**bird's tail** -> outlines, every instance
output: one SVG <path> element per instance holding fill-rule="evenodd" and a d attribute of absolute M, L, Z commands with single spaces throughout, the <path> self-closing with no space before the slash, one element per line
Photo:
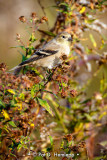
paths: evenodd
<path fill-rule="evenodd" d="M 28 65 L 33 63 L 31 62 L 34 61 L 36 58 L 35 57 L 33 58 L 34 57 L 30 58 L 21 63 L 15 67 L 10 70 L 11 71 L 15 70 L 14 71 L 14 73 L 13 71 L 14 75 L 20 74 L 19 73 L 23 67 Z"/>
<path fill-rule="evenodd" d="M 19 65 L 15 67 L 8 71 L 13 71 L 14 70 L 13 74 L 15 75 L 19 74 L 19 73 L 23 67 L 24 66 Z"/>
<path fill-rule="evenodd" d="M 14 75 L 16 75 L 20 72 L 23 67 L 28 65 L 33 64 L 31 63 L 35 61 L 39 59 L 41 59 L 36 56 L 38 55 L 33 55 L 35 56 L 32 56 L 28 59 L 21 63 L 17 66 L 11 69 L 10 71 L 14 70 Z"/>

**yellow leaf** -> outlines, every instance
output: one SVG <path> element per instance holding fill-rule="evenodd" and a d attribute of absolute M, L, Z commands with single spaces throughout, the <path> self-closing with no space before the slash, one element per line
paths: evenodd
<path fill-rule="evenodd" d="M 15 94 L 15 91 L 11 89 L 6 90 L 12 94 Z"/>
<path fill-rule="evenodd" d="M 15 105 L 19 107 L 18 110 L 22 110 L 22 103 L 18 103 Z"/>
<path fill-rule="evenodd" d="M 72 5 L 71 7 L 71 11 L 75 9 L 75 5 Z"/>
<path fill-rule="evenodd" d="M 92 34 L 88 35 L 90 36 L 91 42 L 92 42 L 94 47 L 96 48 L 97 46 L 96 42 Z"/>
<path fill-rule="evenodd" d="M 83 123 L 82 122 L 78 124 L 77 124 L 75 128 L 75 132 L 78 132 L 82 130 L 83 128 Z"/>
<path fill-rule="evenodd" d="M 100 49 L 104 48 L 104 45 L 105 43 L 103 39 L 102 39 L 101 43 L 102 41 L 100 48 Z"/>
<path fill-rule="evenodd" d="M 35 69 L 31 69 L 34 70 L 37 75 L 42 79 L 45 78 L 38 72 L 39 71 Z"/>
<path fill-rule="evenodd" d="M 94 4 L 92 2 L 90 5 L 91 9 L 94 9 Z"/>
<path fill-rule="evenodd" d="M 33 127 L 34 127 L 34 123 L 31 123 L 30 126 Z"/>
<path fill-rule="evenodd" d="M 72 10 L 71 12 L 69 12 L 70 17 L 73 13 Z"/>
<path fill-rule="evenodd" d="M 37 116 L 38 114 L 40 110 L 40 109 L 37 105 L 36 114 Z"/>
<path fill-rule="evenodd" d="M 105 116 L 107 115 L 107 112 L 103 112 L 99 117 L 100 120 Z"/>
<path fill-rule="evenodd" d="M 81 14 L 85 12 L 86 8 L 87 7 L 82 7 L 82 9 L 80 11 Z"/>
<path fill-rule="evenodd" d="M 88 22 L 85 18 L 85 22 L 87 25 Z"/>
<path fill-rule="evenodd" d="M 28 55 L 27 54 L 27 58 L 30 58 L 32 56 Z"/>
<path fill-rule="evenodd" d="M 8 115 L 7 111 L 3 110 L 2 109 L 2 113 L 5 118 L 6 119 L 10 119 L 9 115 Z"/>
<path fill-rule="evenodd" d="M 102 44 L 104 44 L 104 40 L 102 38 Z"/>

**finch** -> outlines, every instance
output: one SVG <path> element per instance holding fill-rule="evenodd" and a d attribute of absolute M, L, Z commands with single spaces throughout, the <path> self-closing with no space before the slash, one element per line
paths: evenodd
<path fill-rule="evenodd" d="M 20 71 L 24 66 L 36 64 L 36 66 L 46 67 L 47 68 L 51 69 L 62 63 L 61 56 L 65 55 L 68 56 L 70 52 L 70 43 L 72 40 L 72 38 L 70 34 L 66 32 L 62 32 L 59 34 L 53 39 L 46 44 L 40 49 L 36 50 L 36 52 L 28 59 L 24 61 L 17 66 L 11 69 L 12 70 L 14 70 L 14 73 L 15 75 L 19 73 Z"/>

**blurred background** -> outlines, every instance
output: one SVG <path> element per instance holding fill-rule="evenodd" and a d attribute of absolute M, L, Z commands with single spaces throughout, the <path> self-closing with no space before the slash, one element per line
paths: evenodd
<path fill-rule="evenodd" d="M 21 56 L 17 51 L 17 49 L 11 48 L 9 47 L 13 47 L 19 45 L 17 41 L 16 43 L 16 33 L 20 34 L 24 43 L 26 44 L 28 40 L 29 36 L 29 32 L 27 35 L 26 29 L 26 25 L 20 22 L 19 19 L 20 16 L 24 16 L 27 18 L 29 18 L 32 12 L 36 12 L 39 18 L 43 16 L 44 14 L 42 9 L 38 2 L 38 0 L 9 0 L 8 2 L 5 0 L 0 0 L 0 21 L 1 19 L 0 26 L 0 36 L 1 34 L 0 43 L 1 52 L 0 55 L 0 62 L 5 62 L 8 66 L 9 69 L 21 62 Z M 43 0 L 41 1 L 40 1 L 42 5 L 43 6 L 45 7 L 45 11 L 47 18 L 48 16 L 49 24 L 49 28 L 51 28 L 55 22 L 56 16 L 56 9 L 53 7 L 51 6 L 55 6 L 55 4 L 54 0 Z M 48 26 L 43 24 L 42 27 L 42 29 L 49 29 L 46 27 Z M 37 36 L 38 38 L 38 34 L 37 32 Z"/>
<path fill-rule="evenodd" d="M 51 117 L 48 112 L 42 112 L 40 116 L 36 117 L 36 121 L 33 122 L 32 118 L 33 112 L 29 111 L 33 109 L 32 107 L 36 108 L 37 106 L 36 101 L 32 102 L 33 98 L 27 97 L 26 105 L 30 109 L 26 111 L 23 103 L 25 103 L 23 99 L 22 100 L 14 102 L 17 107 L 17 112 L 13 110 L 12 120 L 16 122 L 20 121 L 22 123 L 24 117 L 19 116 L 19 101 L 24 108 L 20 109 L 20 115 L 22 114 L 22 110 L 26 119 L 26 114 L 28 114 L 27 120 L 24 124 L 28 126 L 20 127 L 22 132 L 23 131 L 28 129 L 29 125 L 28 121 L 33 123 L 35 123 L 31 125 L 31 131 L 33 139 L 32 141 L 38 141 L 38 138 L 35 133 L 38 135 L 38 129 L 36 124 L 40 123 L 40 131 L 41 141 L 43 135 L 46 135 L 46 146 L 48 137 L 47 131 L 50 127 L 45 126 L 47 130 L 44 134 L 43 128 L 45 127 L 41 124 L 45 122 L 51 126 L 51 122 L 58 122 L 53 127 L 55 132 L 50 128 L 49 134 L 53 136 L 60 136 L 65 134 L 66 128 L 68 129 L 67 133 L 77 134 L 76 140 L 80 141 L 82 138 L 84 141 L 88 134 L 87 145 L 88 143 L 88 150 L 90 157 L 97 156 L 102 150 L 106 152 L 107 140 L 107 68 L 107 10 L 106 5 L 100 5 L 99 1 L 95 0 L 85 1 L 87 0 L 59 0 L 62 2 L 67 2 L 61 7 L 55 7 L 58 0 L 10 0 L 8 1 L 4 0 L 0 0 L 0 36 L 1 34 L 0 43 L 0 47 L 1 51 L 0 56 L 0 63 L 6 63 L 9 69 L 10 69 L 22 62 L 22 58 L 20 51 L 24 54 L 26 54 L 25 51 L 18 47 L 16 48 L 14 47 L 22 45 L 16 39 L 18 33 L 20 35 L 21 39 L 24 44 L 26 49 L 29 45 L 29 38 L 32 32 L 32 28 L 29 29 L 27 23 L 20 22 L 19 17 L 23 16 L 29 20 L 32 12 L 36 12 L 37 16 L 40 18 L 44 16 L 48 17 L 48 26 L 46 21 L 40 25 L 40 29 L 45 31 L 49 31 L 55 24 L 58 13 L 58 9 L 60 8 L 60 12 L 63 16 L 63 23 L 59 23 L 59 30 L 67 29 L 72 32 L 74 37 L 70 56 L 69 61 L 70 67 L 67 74 L 64 70 L 60 72 L 56 72 L 56 75 L 63 78 L 63 88 L 62 85 L 62 81 L 60 82 L 57 78 L 51 83 L 50 81 L 48 88 L 54 93 L 58 95 L 58 100 L 52 95 L 49 96 L 48 91 L 46 95 L 45 93 L 45 98 L 52 108 L 53 109 L 58 107 L 59 111 L 55 111 L 55 117 Z M 3 73 L 4 75 L 0 77 L 2 81 L 1 92 L 3 96 L 0 97 L 5 104 L 7 105 L 8 100 L 11 107 L 14 104 L 8 96 L 9 92 L 7 86 L 10 85 L 12 89 L 17 90 L 16 95 L 20 93 L 25 94 L 25 87 L 22 93 L 22 86 L 27 86 L 31 84 L 30 79 L 34 84 L 37 78 L 32 76 L 28 75 L 30 77 L 28 82 L 27 76 L 22 76 L 21 80 L 16 77 L 16 81 L 11 73 L 8 78 L 8 72 Z M 41 33 L 37 31 L 35 35 L 36 40 L 33 44 L 35 46 L 39 44 L 39 40 L 41 37 Z M 3 107 L 4 115 L 7 113 L 12 114 L 11 113 L 6 106 L 5 111 Z M 10 88 L 10 97 L 12 97 L 14 93 Z M 36 146 L 36 142 L 33 147 L 39 149 L 40 145 Z M 47 40 L 52 38 L 49 34 Z M 5 97 L 4 94 L 6 90 L 8 91 Z M 56 29 L 53 33 L 57 34 Z M 11 146 L 6 143 L 7 144 L 3 146 Z M 66 10 L 69 5 L 70 9 Z M 12 85 L 17 82 L 16 86 Z M 57 145 L 54 146 L 59 150 Z M 70 94 L 69 91 L 69 84 L 70 86 Z M 61 88 L 62 86 L 62 90 L 57 90 Z M 3 117 L 2 112 L 1 113 L 1 117 Z M 9 121 L 4 117 L 6 119 L 6 123 Z M 28 89 L 26 89 L 26 94 L 27 93 Z M 68 13 L 69 10 L 72 13 Z M 13 88 L 17 86 L 17 89 Z M 4 121 L 2 121 L 3 125 L 4 125 Z M 100 1 L 105 2 L 105 0 Z M 35 79 L 34 81 L 31 77 Z M 30 137 L 28 133 L 28 138 Z M 64 21 L 64 17 L 65 19 L 65 24 Z M 39 81 L 36 83 L 39 84 Z M 20 84 L 20 87 L 17 85 Z M 25 133 L 22 134 L 25 136 Z M 84 4 L 86 3 L 90 5 Z M 16 113 L 16 117 L 14 116 Z M 101 128 L 101 132 L 99 131 Z M 24 141 L 22 138 L 22 142 Z M 4 149 L 4 153 L 6 152 Z M 20 141 L 20 134 L 19 139 Z M 92 150 L 94 153 L 93 155 Z"/>
<path fill-rule="evenodd" d="M 49 21 L 49 26 L 43 24 L 42 27 L 42 29 L 47 30 L 53 26 L 55 22 L 57 14 L 56 8 L 54 7 L 56 4 L 55 0 L 44 0 L 40 1 L 36 0 L 9 0 L 8 2 L 5 0 L 0 0 L 0 36 L 1 34 L 0 43 L 0 47 L 1 51 L 0 56 L 0 62 L 5 62 L 7 65 L 9 69 L 10 69 L 16 65 L 21 62 L 21 56 L 18 52 L 18 49 L 14 48 L 10 48 L 19 45 L 17 41 L 16 40 L 16 33 L 20 34 L 22 39 L 25 44 L 27 43 L 29 36 L 29 32 L 27 35 L 26 28 L 27 26 L 19 21 L 19 17 L 22 16 L 26 16 L 24 17 L 29 18 L 32 12 L 36 12 L 39 18 L 40 17 L 44 16 L 44 15 L 43 11 L 39 3 L 41 3 L 44 8 L 44 10 Z M 107 24 L 107 11 L 103 13 L 103 10 L 101 15 L 101 13 L 99 14 L 98 12 L 97 16 L 100 20 L 106 24 Z M 92 43 L 90 40 L 88 36 L 90 31 L 84 33 L 84 38 L 88 38 L 89 40 L 82 42 L 84 46 L 89 45 Z M 98 45 L 99 46 L 101 42 L 101 38 L 97 32 L 94 32 L 93 35 L 94 35 Z M 107 35 L 107 30 L 103 29 L 105 30 L 102 30 L 102 34 Z M 39 37 L 39 35 L 37 32 L 37 37 Z M 105 50 L 107 49 L 106 47 Z"/>

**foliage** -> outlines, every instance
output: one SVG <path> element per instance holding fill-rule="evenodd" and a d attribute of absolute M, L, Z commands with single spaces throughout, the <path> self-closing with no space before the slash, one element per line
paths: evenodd
<path fill-rule="evenodd" d="M 33 66 L 25 67 L 20 75 L 16 76 L 7 72 L 5 64 L 0 64 L 0 138 L 1 141 L 0 146 L 0 158 L 8 160 L 13 159 L 52 159 L 52 157 L 59 159 L 79 159 L 85 160 L 89 158 L 96 159 L 106 158 L 106 143 L 97 142 L 100 146 L 99 157 L 94 157 L 94 151 L 92 154 L 96 135 L 99 135 L 99 132 L 105 134 L 106 130 L 105 128 L 107 112 L 106 113 L 107 107 L 107 75 L 106 71 L 107 67 L 107 56 L 103 51 L 107 44 L 107 38 L 102 35 L 102 28 L 105 29 L 105 25 L 98 20 L 93 15 L 96 13 L 101 11 L 106 8 L 105 1 L 87 1 L 84 3 L 77 1 L 72 1 L 66 0 L 57 4 L 56 6 L 58 13 L 54 27 L 48 31 L 44 31 L 39 28 L 44 22 L 48 23 L 48 19 L 45 16 L 39 19 L 34 11 L 31 15 L 31 19 L 29 20 L 23 16 L 19 18 L 21 22 L 27 24 L 28 30 L 30 29 L 31 33 L 27 45 L 24 45 L 19 34 L 18 33 L 16 39 L 21 44 L 15 47 L 21 48 L 23 52 L 20 51 L 23 61 L 30 57 L 34 53 L 36 49 L 44 44 L 59 32 L 64 30 L 72 34 L 74 39 L 71 48 L 71 53 L 70 57 L 63 57 L 63 64 L 51 70 L 47 70 L 45 71 L 40 68 L 33 68 Z M 93 46 L 84 46 L 81 44 L 84 40 L 83 33 L 90 30 L 90 28 L 98 32 L 101 38 L 101 45 L 98 46 L 95 38 L 92 33 L 89 33 L 90 40 Z M 78 80 L 84 71 L 84 67 L 86 71 L 87 79 L 89 79 L 88 73 L 90 72 L 92 77 L 91 81 L 85 81 L 83 76 L 83 83 Z M 40 44 L 34 48 L 34 43 L 37 39 L 35 35 L 35 31 L 39 31 L 41 34 Z M 92 66 L 91 61 L 97 62 L 94 74 L 91 69 Z M 94 89 L 94 84 L 98 82 L 97 89 Z M 99 54 L 99 49 L 102 54 Z M 80 70 L 83 66 L 82 72 Z M 92 55 L 96 53 L 98 55 Z"/>

